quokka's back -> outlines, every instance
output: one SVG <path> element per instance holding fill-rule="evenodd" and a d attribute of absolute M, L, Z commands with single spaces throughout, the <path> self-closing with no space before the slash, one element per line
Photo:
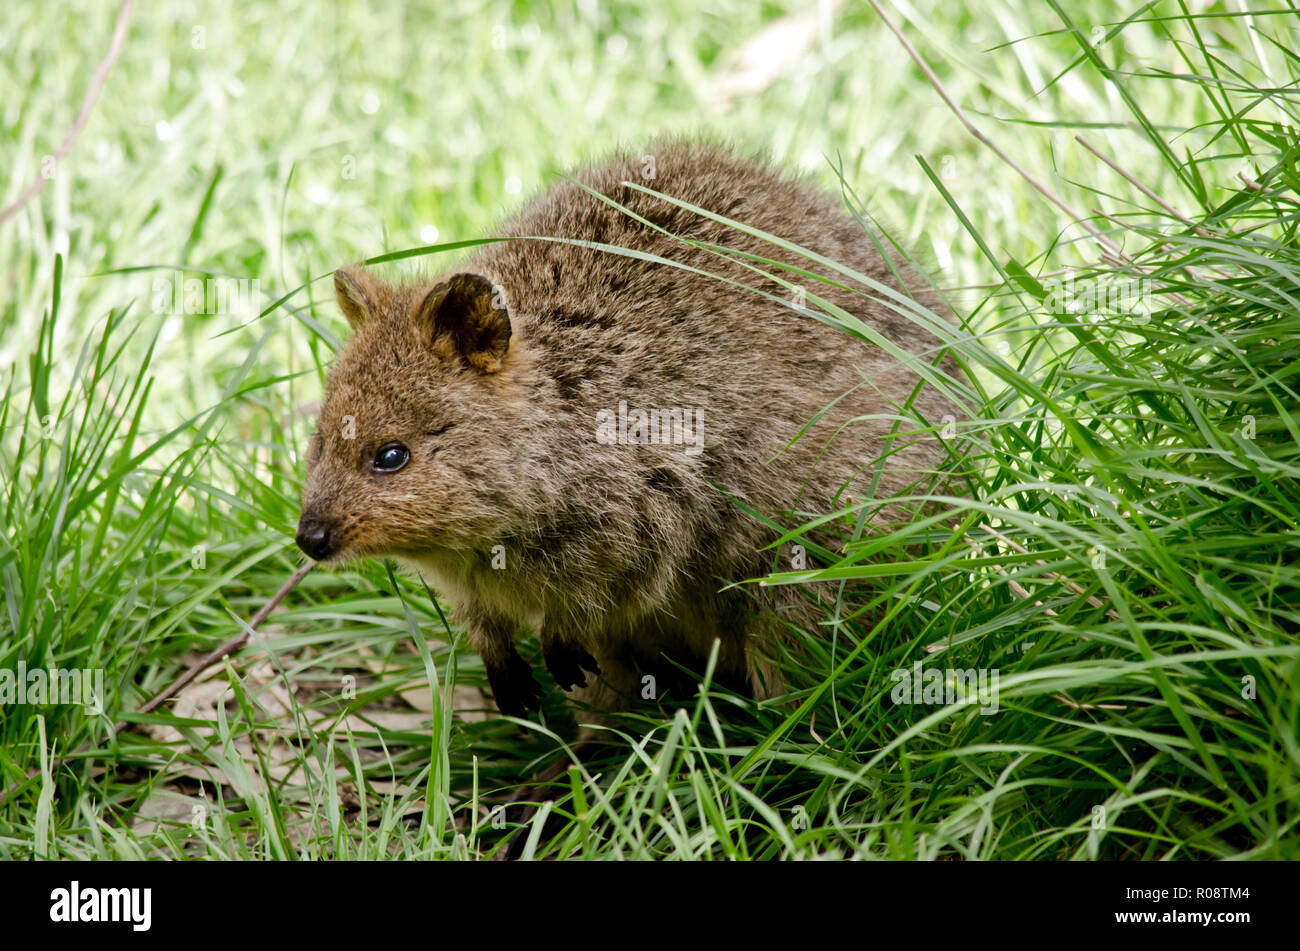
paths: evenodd
<path fill-rule="evenodd" d="M 893 494 L 932 471 L 943 450 L 934 434 L 885 440 L 903 409 L 937 426 L 953 408 L 898 358 L 793 308 L 801 293 L 829 300 L 911 354 L 934 360 L 939 341 L 866 289 L 795 253 L 637 189 L 633 182 L 791 242 L 901 291 L 938 311 L 936 299 L 904 265 L 885 263 L 868 233 L 826 194 L 717 146 L 673 144 L 595 166 L 554 187 L 502 227 L 504 241 L 483 247 L 445 280 L 391 285 L 358 268 L 335 274 L 340 303 L 356 331 L 330 378 L 298 536 L 308 554 L 326 559 L 393 553 L 421 571 L 457 612 L 484 660 L 500 709 L 518 714 L 539 701 L 540 691 L 513 641 L 526 628 L 538 632 L 547 666 L 562 688 L 580 687 L 598 706 L 621 706 L 639 696 L 644 672 L 664 669 L 662 658 L 697 665 L 718 638 L 721 677 L 761 695 L 781 690 L 780 677 L 763 655 L 773 652 L 787 623 L 814 624 L 817 610 L 798 588 L 766 588 L 760 598 L 725 585 L 770 571 L 774 531 L 747 509 L 786 525 L 841 508 L 850 496 Z M 376 467 L 377 453 L 394 444 L 408 455 L 396 470 Z M 764 263 L 760 257 L 833 278 L 836 286 Z M 793 291 L 736 260 L 734 254 L 799 286 Z M 357 429 L 350 447 L 333 434 L 346 415 Z"/>

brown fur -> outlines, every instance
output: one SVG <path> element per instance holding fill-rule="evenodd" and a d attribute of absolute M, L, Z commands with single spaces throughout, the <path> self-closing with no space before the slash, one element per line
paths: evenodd
<path fill-rule="evenodd" d="M 772 533 L 714 487 L 789 525 L 782 512 L 826 513 L 845 505 L 844 492 L 866 493 L 897 407 L 907 400 L 918 377 L 888 354 L 789 308 L 790 291 L 740 266 L 661 234 L 564 181 L 503 226 L 503 236 L 560 236 L 636 249 L 765 289 L 778 301 L 690 271 L 560 242 L 516 240 L 486 245 L 452 279 L 389 284 L 359 267 L 336 273 L 339 302 L 355 331 L 330 375 L 303 496 L 303 525 L 332 531 L 328 561 L 389 554 L 418 569 L 450 604 L 484 660 L 501 709 L 519 714 L 540 696 L 513 644 L 521 630 L 537 630 L 548 665 L 564 688 L 588 679 L 585 697 L 603 708 L 619 707 L 639 695 L 641 671 L 663 654 L 698 664 L 720 638 L 720 672 L 763 696 L 783 689 L 775 669 L 762 655 L 773 653 L 785 622 L 814 625 L 818 615 L 795 587 L 764 588 L 757 604 L 725 583 L 763 575 L 772 568 Z M 823 193 L 719 147 L 672 144 L 653 151 L 654 179 L 645 180 L 646 159 L 628 155 L 576 174 L 575 179 L 670 232 L 810 268 L 807 260 L 621 184 L 633 181 L 790 240 L 897 288 L 899 284 L 860 226 Z M 701 409 L 704 451 L 691 455 L 683 445 L 604 444 L 596 440 L 598 411 L 616 412 L 621 400 L 631 409 Z M 910 320 L 868 297 L 796 276 L 788 278 L 852 313 L 906 350 L 933 360 L 939 343 Z M 877 497 L 899 491 L 933 468 L 943 447 L 929 435 L 899 439 L 879 481 Z M 376 473 L 368 467 L 378 448 L 396 440 L 410 449 L 410 460 L 400 472 Z M 934 426 L 952 408 L 928 386 L 913 405 Z M 916 279 L 910 292 L 934 311 L 941 307 Z M 851 390 L 792 446 L 786 446 L 821 411 Z M 344 416 L 354 419 L 355 438 L 345 439 Z"/>

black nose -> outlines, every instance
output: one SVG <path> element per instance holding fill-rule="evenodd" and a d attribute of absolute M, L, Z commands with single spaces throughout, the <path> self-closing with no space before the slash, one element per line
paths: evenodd
<path fill-rule="evenodd" d="M 302 551 L 315 560 L 320 561 L 330 557 L 334 552 L 335 535 L 326 524 L 312 517 L 304 516 L 300 521 L 295 541 Z"/>

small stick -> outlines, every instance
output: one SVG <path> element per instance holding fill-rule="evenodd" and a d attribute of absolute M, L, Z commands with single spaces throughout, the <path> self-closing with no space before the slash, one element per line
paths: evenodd
<path fill-rule="evenodd" d="M 1004 577 L 1011 591 L 1024 600 L 1031 600 L 1034 596 L 1010 575 L 1003 566 L 995 563 L 990 566 Z M 1055 572 L 1047 571 L 1044 576 L 1061 583 L 1077 596 L 1083 596 L 1083 589 L 1074 582 Z M 1027 549 L 988 526 L 980 526 L 986 531 L 1020 553 L 1030 555 Z M 982 557 L 988 557 L 985 549 L 974 539 L 967 537 L 965 541 Z M 934 653 L 946 646 L 944 641 L 936 641 L 924 646 L 927 653 Z M 1043 608 L 1046 615 L 1054 617 L 1059 616 L 1053 609 L 1047 608 L 1041 600 L 1033 599 L 1034 606 Z M 1105 604 L 1093 596 L 1087 596 L 1086 601 L 1094 607 L 1102 608 Z M 1120 616 L 1112 609 L 1106 608 L 1106 614 L 1114 620 L 1121 620 Z M 1086 635 L 1080 635 L 1080 640 L 1087 641 L 1091 639 Z M 1036 563 L 1040 565 L 1045 563 L 1040 559 L 1036 559 Z"/>
<path fill-rule="evenodd" d="M 980 525 L 981 528 L 1021 554 L 1026 555 L 1031 554 L 1026 548 L 1015 541 L 987 525 Z M 1044 576 L 1061 583 L 1077 596 L 1083 596 L 1084 590 L 1081 586 L 1056 572 L 1047 571 Z M 1094 596 L 1086 596 L 1087 603 L 1096 608 L 1105 608 L 1104 602 Z M 1106 615 L 1114 621 L 1122 621 L 1121 616 L 1111 608 L 1106 608 Z M 1035 559 L 1035 563 L 1041 566 L 1046 563 L 1041 559 Z"/>
<path fill-rule="evenodd" d="M 144 714 L 152 712 L 191 682 L 203 671 L 246 644 L 255 630 L 312 569 L 316 567 L 316 562 L 308 561 L 296 571 L 247 623 L 243 632 L 201 658 L 193 664 L 167 688 L 157 694 L 141 707 L 138 712 Z M 0 792 L 0 804 L 4 803 L 10 795 L 40 773 L 39 768 L 29 772 L 23 781 L 13 785 Z M 90 750 L 88 742 L 72 752 L 55 759 L 51 765 L 51 771 L 63 765 L 75 756 Z M 119 721 L 113 727 L 114 736 L 121 732 L 129 725 L 128 721 Z"/>
<path fill-rule="evenodd" d="M 1102 703 L 1098 704 L 1085 703 L 1081 704 L 1074 701 L 1061 693 L 1056 693 L 1051 696 L 1062 703 L 1074 709 L 1079 710 L 1104 709 L 1105 710 L 1123 710 L 1127 709 L 1126 704 Z"/>
<path fill-rule="evenodd" d="M 1213 237 L 1212 233 L 1206 230 L 1162 200 L 1157 194 L 1125 170 L 1115 162 L 1090 144 L 1081 136 L 1075 136 L 1076 141 L 1132 184 L 1174 218 L 1187 225 L 1197 234 L 1204 237 Z"/>
<path fill-rule="evenodd" d="M 1107 260 L 1108 264 L 1118 270 L 1123 270 L 1127 268 L 1135 270 L 1142 274 L 1149 274 L 1154 268 L 1140 265 L 1126 257 L 1124 260 L 1114 259 Z M 1123 222 L 1111 215 L 1094 207 L 1093 213 L 1114 223 L 1121 228 L 1126 228 Z M 1183 306 L 1190 308 L 1191 304 L 1186 297 L 1176 292 L 1171 292 L 1168 297 Z M 1181 265 L 1180 269 L 1195 280 L 1201 279 L 1189 265 Z M 1174 248 L 1167 241 L 1156 246 L 1156 250 L 1166 254 Z"/>
<path fill-rule="evenodd" d="M 191 665 L 180 678 L 141 707 L 138 712 L 142 714 L 151 712 L 194 680 L 201 672 L 247 643 L 251 634 L 283 600 L 287 595 L 318 563 L 309 560 L 296 571 L 247 624 L 244 631 Z M 128 725 L 123 721 L 115 725 L 115 732 L 119 732 Z"/>
<path fill-rule="evenodd" d="M 990 565 L 1005 578 L 1010 589 L 1018 596 L 1024 600 L 1028 600 L 1033 597 L 1027 589 L 1013 578 L 1002 565 L 994 563 Z M 988 557 L 985 549 L 969 537 L 965 540 L 983 557 Z M 1058 616 L 1054 610 L 1045 607 L 1041 600 L 1035 600 L 1034 604 L 1038 607 L 1043 607 L 1046 614 L 1053 617 Z"/>

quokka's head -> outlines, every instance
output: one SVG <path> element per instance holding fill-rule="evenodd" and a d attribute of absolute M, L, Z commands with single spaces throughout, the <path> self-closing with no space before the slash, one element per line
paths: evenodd
<path fill-rule="evenodd" d="M 462 273 L 436 284 L 389 285 L 360 267 L 336 270 L 333 281 L 340 306 L 354 332 L 329 376 L 317 427 L 307 449 L 307 472 L 296 542 L 314 560 L 339 562 L 365 556 L 415 556 L 437 550 L 473 548 L 505 529 L 520 479 L 517 447 L 512 453 L 513 423 L 522 414 L 516 398 L 518 354 L 511 349 L 511 326 L 502 291 L 481 275 Z"/>

